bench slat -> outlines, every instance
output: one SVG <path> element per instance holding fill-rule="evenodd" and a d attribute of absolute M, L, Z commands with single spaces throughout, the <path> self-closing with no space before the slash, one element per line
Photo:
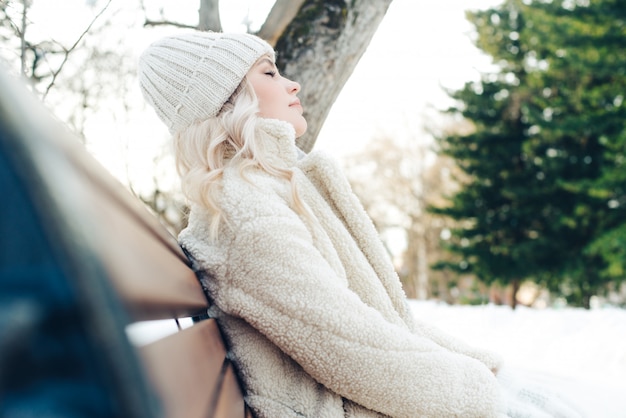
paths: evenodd
<path fill-rule="evenodd" d="M 111 175 L 94 156 L 89 153 L 86 148 L 61 137 L 66 135 L 51 135 L 49 139 L 54 142 L 54 146 L 60 149 L 74 171 L 88 184 L 90 189 L 97 195 L 106 195 L 105 199 L 117 205 L 136 222 L 142 225 L 158 240 L 171 250 L 183 263 L 187 264 L 188 260 L 174 238 L 138 198 L 130 193 L 127 188 Z"/>
<path fill-rule="evenodd" d="M 208 303 L 186 257 L 173 236 L 164 228 L 153 214 L 100 164 L 82 145 L 60 133 L 46 137 L 63 158 L 62 174 L 71 175 L 72 189 L 84 215 L 94 220 L 86 224 L 98 244 L 93 249 L 102 259 L 104 267 L 109 271 L 113 284 L 136 321 L 198 315 L 205 311 Z M 42 155 L 38 152 L 34 156 L 44 167 L 51 163 L 48 155 Z M 51 176 L 58 176 L 61 168 L 57 166 L 56 171 L 48 170 Z M 61 178 L 51 184 L 64 184 Z"/>
<path fill-rule="evenodd" d="M 234 375 L 229 378 L 229 368 L 223 369 L 226 354 L 216 322 L 209 318 L 177 333 L 141 348 L 141 353 L 150 377 L 163 402 L 167 417 L 203 418 L 215 416 L 243 418 L 243 401 L 241 397 L 231 396 L 233 392 Z M 234 402 L 241 411 L 241 415 L 226 415 L 214 414 L 215 404 L 213 400 L 222 398 L 224 392 L 229 402 Z"/>
<path fill-rule="evenodd" d="M 215 416 L 222 418 L 235 418 L 252 417 L 248 410 L 246 412 L 242 394 L 237 381 L 232 365 L 229 365 L 224 376 L 222 387 L 215 411 Z"/>
<path fill-rule="evenodd" d="M 104 221 L 99 227 L 104 243 L 95 250 L 100 251 L 106 269 L 109 270 L 112 281 L 128 307 L 135 320 L 143 320 L 190 316 L 205 312 L 208 305 L 206 298 L 193 271 L 177 257 L 175 253 L 158 241 L 144 225 L 137 222 L 122 208 L 106 196 L 95 192 L 92 197 L 95 217 Z"/>

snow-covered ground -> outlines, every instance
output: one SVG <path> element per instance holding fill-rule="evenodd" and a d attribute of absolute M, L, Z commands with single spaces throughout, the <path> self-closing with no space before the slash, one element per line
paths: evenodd
<path fill-rule="evenodd" d="M 410 305 L 414 315 L 471 344 L 499 352 L 505 359 L 505 363 L 515 369 L 536 373 L 549 377 L 551 383 L 584 407 L 587 418 L 626 418 L 626 310 L 614 308 L 601 308 L 588 310 L 568 308 L 554 309 L 534 309 L 519 307 L 514 311 L 507 307 L 490 305 L 480 306 L 454 306 L 428 301 L 424 302 L 411 300 Z"/>
<path fill-rule="evenodd" d="M 523 371 L 545 377 L 552 387 L 563 391 L 566 396 L 575 400 L 584 410 L 586 418 L 626 418 L 626 309 L 602 308 L 587 310 L 569 308 L 534 309 L 519 307 L 514 311 L 507 307 L 490 305 L 478 306 L 453 306 L 434 302 L 409 300 L 414 315 L 473 345 L 487 348 L 500 353 L 505 358 L 505 364 L 517 371 Z M 129 335 L 136 344 L 143 344 L 177 330 L 173 320 L 139 324 L 129 328 Z"/>

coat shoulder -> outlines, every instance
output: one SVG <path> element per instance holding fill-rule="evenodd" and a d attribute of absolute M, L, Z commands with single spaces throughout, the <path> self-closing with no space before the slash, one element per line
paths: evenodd
<path fill-rule="evenodd" d="M 235 169 L 225 171 L 220 199 L 220 205 L 225 215 L 232 222 L 246 222 L 251 219 L 277 214 L 281 212 L 280 208 L 287 209 L 290 189 L 288 180 L 279 178 L 258 170 L 250 170 L 242 175 Z"/>

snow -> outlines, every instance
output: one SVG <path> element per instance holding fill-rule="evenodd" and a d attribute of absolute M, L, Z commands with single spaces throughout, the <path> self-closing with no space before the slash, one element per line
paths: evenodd
<path fill-rule="evenodd" d="M 626 310 L 615 308 L 601 308 L 589 310 L 571 308 L 549 309 L 536 309 L 521 307 L 513 310 L 508 307 L 491 305 L 477 306 L 452 306 L 431 301 L 420 301 L 410 300 L 410 307 L 415 317 L 430 323 L 470 344 L 496 351 L 504 357 L 506 366 L 518 371 L 540 374 L 567 397 L 573 399 L 589 418 L 626 418 Z"/>

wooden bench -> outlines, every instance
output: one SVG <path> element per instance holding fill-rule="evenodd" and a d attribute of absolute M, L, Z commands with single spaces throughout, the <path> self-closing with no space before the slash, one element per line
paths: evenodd
<path fill-rule="evenodd" d="M 4 254 L 40 251 L 30 255 L 36 259 L 51 258 L 46 263 L 60 266 L 67 288 L 73 293 L 78 315 L 64 321 L 76 321 L 78 331 L 90 347 L 97 347 L 94 363 L 101 362 L 108 378 L 104 396 L 134 412 L 122 416 L 164 416 L 177 418 L 208 417 L 252 417 L 245 405 L 235 371 L 226 356 L 226 350 L 217 325 L 213 319 L 197 321 L 185 329 L 141 347 L 136 347 L 127 339 L 126 327 L 133 322 L 172 318 L 194 317 L 206 313 L 208 301 L 187 258 L 175 240 L 141 202 L 107 172 L 85 149 L 81 143 L 56 122 L 17 80 L 0 72 L 0 150 L 4 166 L 3 193 L 11 188 L 14 201 L 3 203 L 5 209 L 23 197 L 25 210 L 10 206 L 12 213 L 2 210 L 4 232 L 19 224 L 36 225 L 44 243 L 49 243 L 44 250 L 18 242 L 7 233 L 1 237 Z M 12 292 L 25 297 L 26 281 L 9 280 L 0 283 L 0 303 L 12 307 Z M 2 259 L 3 275 L 31 266 L 29 262 L 6 260 Z M 4 347 L 0 342 L 0 369 L 20 352 Z M 13 378 L 8 368 L 0 373 L 0 405 L 2 405 L 2 382 Z M 56 277 L 38 276 L 34 291 Z M 33 380 L 31 389 L 41 377 L 36 371 L 25 377 Z M 17 326 L 9 335 L 15 340 L 20 334 Z M 19 291 L 8 287 L 8 283 L 18 283 Z M 56 361 L 78 361 L 71 358 L 62 358 Z M 68 404 L 81 400 L 70 397 Z"/>

